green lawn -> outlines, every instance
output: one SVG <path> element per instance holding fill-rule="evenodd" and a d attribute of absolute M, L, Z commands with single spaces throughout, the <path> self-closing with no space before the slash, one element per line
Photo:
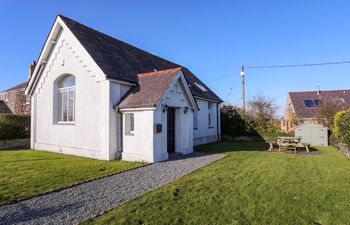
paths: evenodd
<path fill-rule="evenodd" d="M 86 221 L 85 224 L 238 224 L 242 225 L 247 224 L 265 225 L 276 224 L 291 225 L 310 224 L 335 225 L 350 224 L 350 161 L 337 151 L 329 147 L 319 147 L 327 154 L 310 156 L 298 155 L 284 153 L 255 151 L 257 149 L 268 148 L 258 143 L 231 143 L 224 143 L 208 145 L 199 147 L 201 151 L 215 151 L 228 153 L 227 157 L 182 178 L 148 193 L 134 200 L 125 203 L 111 211 L 93 220 Z"/>
<path fill-rule="evenodd" d="M 96 160 L 60 154 L 41 151 L 23 150 L 10 150 L 6 151 L 2 150 L 0 152 L 0 204 L 2 204 L 40 194 L 41 193 L 50 191 L 79 182 L 94 178 L 141 165 L 141 163 L 135 163 L 123 161 L 106 161 Z"/>

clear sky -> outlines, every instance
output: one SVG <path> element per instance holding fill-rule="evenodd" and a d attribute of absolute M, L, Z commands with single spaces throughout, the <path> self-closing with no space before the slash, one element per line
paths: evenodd
<path fill-rule="evenodd" d="M 88 0 L 80 1 L 45 1 L 29 0 L 31 1 L 2 0 L 0 7 L 0 91 L 26 80 L 28 64 L 37 58 L 56 15 L 60 13 L 98 30 L 189 68 L 223 99 L 231 103 L 240 104 L 241 95 L 239 70 L 241 65 L 268 65 L 314 63 L 350 60 L 350 22 L 350 1 L 291 0 L 287 1 L 193 1 L 184 0 L 168 1 L 161 0 L 127 1 Z M 342 65 L 280 69 L 246 69 L 246 91 L 248 99 L 257 94 L 263 94 L 274 98 L 283 109 L 288 91 L 315 90 L 319 84 L 321 89 L 339 89 L 350 88 L 350 64 Z"/>

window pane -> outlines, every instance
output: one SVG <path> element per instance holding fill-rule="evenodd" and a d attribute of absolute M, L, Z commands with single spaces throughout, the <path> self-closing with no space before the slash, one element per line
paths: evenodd
<path fill-rule="evenodd" d="M 68 119 L 68 92 L 69 91 L 65 90 L 63 92 L 63 117 L 62 121 L 67 121 Z"/>
<path fill-rule="evenodd" d="M 131 126 L 130 127 L 130 131 L 133 132 L 134 130 L 134 114 L 131 114 L 130 118 L 130 122 Z"/>
<path fill-rule="evenodd" d="M 72 104 L 73 110 L 73 115 L 72 116 L 73 120 L 71 121 L 75 121 L 75 88 L 72 89 L 73 95 L 72 93 L 73 99 L 73 106 Z"/>
<path fill-rule="evenodd" d="M 68 94 L 68 121 L 74 121 L 73 119 L 73 115 L 74 99 L 74 89 L 70 89 L 68 92 L 69 96 Z"/>
<path fill-rule="evenodd" d="M 63 88 L 75 86 L 75 77 L 71 75 L 67 76 L 61 80 L 61 82 L 59 84 L 59 88 Z"/>
<path fill-rule="evenodd" d="M 311 99 L 308 99 L 304 100 L 304 103 L 306 107 L 315 107 L 315 104 L 313 100 Z"/>
<path fill-rule="evenodd" d="M 134 130 L 134 114 L 132 113 L 129 113 L 125 114 L 125 133 L 128 134 L 133 134 Z"/>
<path fill-rule="evenodd" d="M 62 91 L 59 91 L 58 96 L 58 121 L 62 121 L 62 103 L 63 99 L 62 96 Z"/>

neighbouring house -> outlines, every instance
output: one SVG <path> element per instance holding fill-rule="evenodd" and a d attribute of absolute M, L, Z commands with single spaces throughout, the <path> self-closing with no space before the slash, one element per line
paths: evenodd
<path fill-rule="evenodd" d="M 4 91 L 0 92 L 0 114 L 16 114 L 21 115 L 26 114 L 30 114 L 30 98 L 25 96 L 25 90 L 28 82 L 25 82 L 10 88 Z"/>
<path fill-rule="evenodd" d="M 322 99 L 329 98 L 333 99 L 336 103 L 343 104 L 346 108 L 350 108 L 350 90 L 319 90 L 315 91 L 288 92 L 287 103 L 285 109 L 284 116 L 281 121 L 281 130 L 288 132 L 294 131 L 295 127 L 300 124 L 307 122 L 314 123 L 323 124 L 324 120 L 319 116 L 317 108 L 322 104 Z"/>
<path fill-rule="evenodd" d="M 92 158 L 108 160 L 119 159 L 152 162 L 167 160 L 172 153 L 192 153 L 194 145 L 220 141 L 220 104 L 222 100 L 189 70 L 182 66 L 159 57 L 102 33 L 66 17 L 58 15 L 48 36 L 26 90 L 27 94 L 31 96 L 32 107 L 31 148 L 39 150 L 47 150 Z"/>

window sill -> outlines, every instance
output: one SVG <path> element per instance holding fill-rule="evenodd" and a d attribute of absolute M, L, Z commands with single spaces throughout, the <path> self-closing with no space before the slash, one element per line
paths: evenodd
<path fill-rule="evenodd" d="M 213 126 L 209 127 L 208 128 L 208 129 L 212 129 L 216 127 L 211 127 Z"/>
<path fill-rule="evenodd" d="M 198 128 L 194 128 L 193 130 L 198 130 Z"/>
<path fill-rule="evenodd" d="M 134 134 L 132 133 L 125 133 L 125 136 L 134 136 Z"/>
<path fill-rule="evenodd" d="M 75 122 L 58 122 L 55 124 L 60 125 L 75 125 Z"/>

